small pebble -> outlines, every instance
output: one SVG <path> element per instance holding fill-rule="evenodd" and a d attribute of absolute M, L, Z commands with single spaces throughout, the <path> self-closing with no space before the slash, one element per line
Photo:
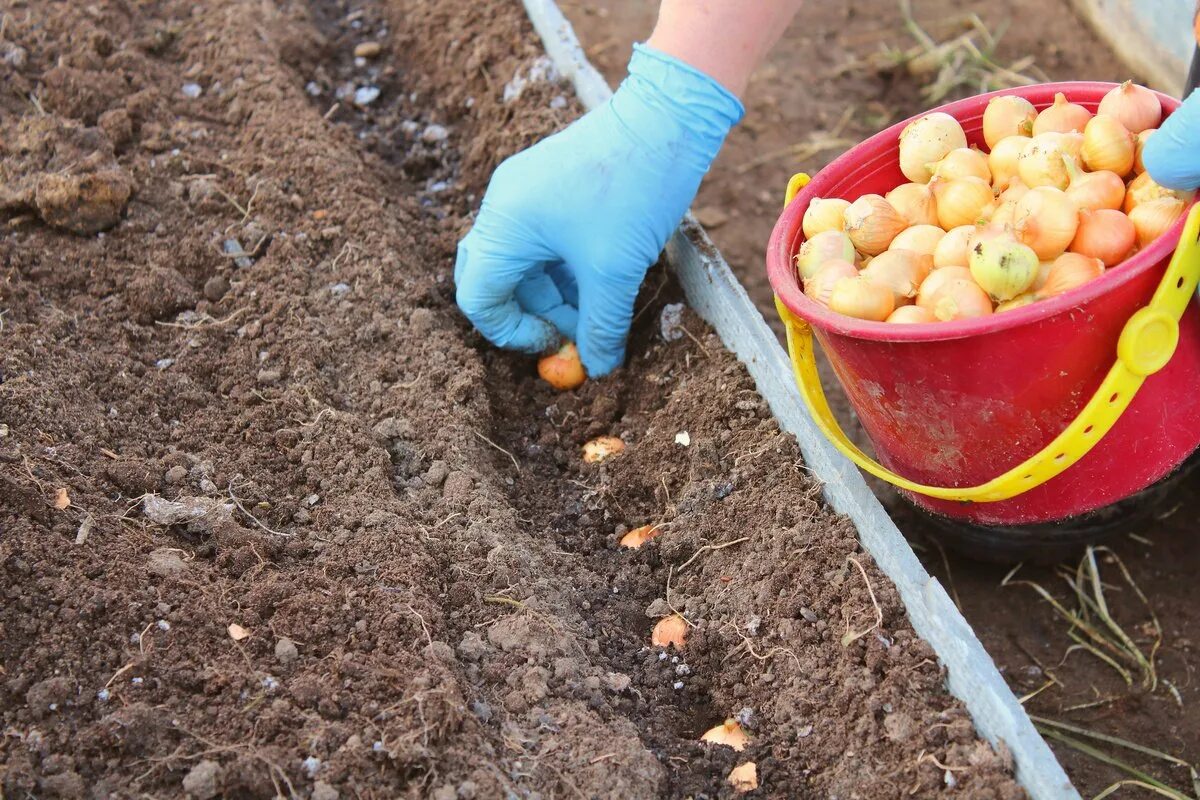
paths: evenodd
<path fill-rule="evenodd" d="M 313 756 L 309 756 L 302 761 L 302 768 L 310 779 L 321 769 L 321 760 Z"/>
<path fill-rule="evenodd" d="M 425 128 L 421 135 L 421 139 L 428 143 L 436 143 L 444 141 L 448 138 L 449 134 L 448 130 L 444 126 L 437 124 L 431 124 Z"/>
<path fill-rule="evenodd" d="M 184 83 L 180 90 L 184 96 L 190 99 L 198 98 L 202 94 L 202 89 L 200 85 L 194 82 Z"/>
<path fill-rule="evenodd" d="M 230 287 L 229 281 L 223 276 L 217 275 L 208 279 L 205 283 L 203 288 L 203 292 L 206 298 L 213 302 L 217 302 L 221 300 L 228 291 Z M 237 259 L 240 260 L 249 260 L 247 259 Z"/>
<path fill-rule="evenodd" d="M 163 358 L 156 361 L 155 364 L 156 368 L 160 370 L 164 370 L 170 367 L 175 363 L 175 359 L 171 358 Z"/>
<path fill-rule="evenodd" d="M 282 637 L 277 642 L 274 649 L 274 653 L 277 660 L 283 664 L 290 664 L 298 658 L 298 649 L 293 641 L 286 637 Z"/>
<path fill-rule="evenodd" d="M 354 103 L 360 106 L 365 106 L 369 105 L 379 98 L 381 91 L 379 88 L 372 86 L 365 86 L 357 89 L 354 93 Z"/>
<path fill-rule="evenodd" d="M 237 267 L 243 269 L 248 268 L 253 265 L 253 261 L 246 255 L 242 246 L 238 240 L 232 238 L 224 241 L 222 246 L 225 253 L 229 255 L 234 256 L 233 261 Z"/>
<path fill-rule="evenodd" d="M 343 282 L 339 282 L 330 286 L 330 291 L 333 296 L 338 297 L 342 297 L 350 291 L 350 286 Z"/>
<path fill-rule="evenodd" d="M 164 476 L 165 482 L 172 485 L 182 483 L 187 477 L 187 470 L 183 466 L 177 465 L 167 470 Z"/>
<path fill-rule="evenodd" d="M 107 688 L 103 688 L 97 692 L 97 698 L 101 703 L 106 702 L 112 697 L 110 692 Z"/>
<path fill-rule="evenodd" d="M 165 632 L 169 631 L 171 627 L 170 623 L 167 620 L 161 619 L 157 621 L 156 626 L 159 630 Z"/>

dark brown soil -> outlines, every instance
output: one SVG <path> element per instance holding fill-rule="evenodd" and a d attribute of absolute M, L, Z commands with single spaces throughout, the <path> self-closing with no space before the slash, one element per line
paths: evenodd
<path fill-rule="evenodd" d="M 651 274 L 627 370 L 573 394 L 554 395 L 534 378 L 531 362 L 486 348 L 452 307 L 453 249 L 494 163 L 578 114 L 565 86 L 536 81 L 506 104 L 503 87 L 541 55 L 518 4 L 422 0 L 402 2 L 8 3 L 0 25 L 0 137 L 4 178 L 0 350 L 0 795 L 7 797 L 623 797 L 729 797 L 728 770 L 754 759 L 766 797 L 1021 797 L 1004 756 L 979 741 L 926 645 L 913 635 L 894 590 L 859 547 L 851 527 L 825 509 L 791 438 L 780 433 L 743 370 L 698 318 L 686 317 L 687 336 L 666 343 L 658 333 L 660 308 L 679 294 L 660 269 Z M 693 625 L 682 653 L 651 648 L 649 628 L 674 607 Z M 699 733 L 733 715 L 753 737 L 744 754 L 698 744 Z M 580 445 L 598 433 L 622 436 L 626 454 L 599 466 L 582 463 Z M 662 535 L 636 553 L 615 546 L 625 529 L 664 522 Z M 354 46 L 379 41 L 383 52 L 355 64 Z"/>
<path fill-rule="evenodd" d="M 875 484 L 931 571 L 960 598 L 964 613 L 1020 697 L 1047 684 L 1046 668 L 1059 680 L 1026 703 L 1031 712 L 1153 747 L 1194 763 L 1200 760 L 1200 685 L 1194 677 L 1200 631 L 1194 587 L 1200 553 L 1192 541 L 1200 511 L 1200 477 L 1184 482 L 1153 522 L 1127 526 L 1130 533 L 1151 539 L 1152 545 L 1120 535 L 1113 546 L 1151 602 L 1164 628 L 1164 643 L 1157 660 L 1159 675 L 1179 692 L 1179 701 L 1164 681 L 1154 693 L 1128 686 L 1108 665 L 1077 649 L 1068 656 L 1067 627 L 1029 586 L 999 587 L 1008 570 L 975 563 L 951 553 L 945 557 L 927 534 L 928 526 L 881 484 Z M 838 67 L 887 47 L 903 49 L 914 43 L 901 24 L 898 2 L 891 0 L 848 3 L 808 3 L 750 84 L 745 122 L 734 131 L 701 190 L 696 206 L 720 249 L 770 322 L 777 321 L 763 263 L 765 248 L 789 176 L 796 171 L 814 172 L 842 151 L 837 146 L 798 161 L 792 148 L 835 128 L 844 113 L 853 110 L 842 136 L 859 141 L 888 123 L 926 109 L 918 80 L 906 74 L 857 69 L 839 73 Z M 1029 55 L 1051 79 L 1121 80 L 1129 76 L 1114 56 L 1075 15 L 1068 0 L 1015 0 L 1005 3 L 924 1 L 912 4 L 923 27 L 943 40 L 962 31 L 953 21 L 964 13 L 978 13 L 992 31 L 1004 30 L 996 60 L 1008 64 Z M 612 83 L 622 77 L 631 42 L 645 37 L 653 25 L 657 5 L 626 0 L 564 4 L 590 56 Z M 1126 775 L 1056 742 L 1051 742 L 1083 796 L 1093 796 Z M 1127 587 L 1108 596 L 1116 616 L 1148 650 L 1147 611 Z M 1102 744 L 1104 750 L 1182 790 L 1191 786 L 1186 770 Z M 1070 594 L 1053 569 L 1025 567 L 1017 576 L 1040 583 L 1066 603 Z M 853 430 L 853 418 L 830 372 L 825 381 L 848 429 Z M 1116 565 L 1101 561 L 1104 575 L 1120 583 Z"/>

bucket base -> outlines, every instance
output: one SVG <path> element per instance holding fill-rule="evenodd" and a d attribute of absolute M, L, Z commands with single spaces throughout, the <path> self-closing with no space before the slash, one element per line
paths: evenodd
<path fill-rule="evenodd" d="M 926 532 L 941 545 L 969 559 L 1000 564 L 1014 564 L 1023 560 L 1039 564 L 1054 564 L 1077 557 L 1089 545 L 1094 545 L 1127 531 L 1130 525 L 1150 517 L 1171 494 L 1200 467 L 1200 451 L 1196 451 L 1168 477 L 1136 494 L 1105 507 L 1079 516 L 1054 522 L 1015 526 L 987 526 L 955 520 L 929 512 L 905 498 L 906 503 L 926 524 Z"/>

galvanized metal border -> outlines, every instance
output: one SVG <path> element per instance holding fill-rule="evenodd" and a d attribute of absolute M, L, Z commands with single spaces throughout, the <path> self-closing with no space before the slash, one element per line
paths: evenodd
<path fill-rule="evenodd" d="M 790 361 L 777 339 L 699 223 L 689 214 L 667 246 L 667 258 L 681 283 L 690 305 L 712 325 L 724 343 L 747 367 L 782 428 L 797 438 L 810 471 L 824 484 L 824 495 L 833 508 L 851 519 L 864 546 L 896 586 L 916 632 L 930 644 L 947 670 L 949 691 L 966 705 L 980 733 L 994 744 L 1002 743 L 1013 755 L 1018 780 L 1034 800 L 1079 800 L 1079 795 L 996 668 L 995 664 L 939 582 L 929 575 L 856 468 L 830 444 L 811 421 L 793 379 Z M 523 0 L 524 6 L 551 59 L 562 74 L 571 80 L 582 103 L 589 108 L 602 104 L 612 92 L 585 56 L 571 27 L 553 0 Z"/>

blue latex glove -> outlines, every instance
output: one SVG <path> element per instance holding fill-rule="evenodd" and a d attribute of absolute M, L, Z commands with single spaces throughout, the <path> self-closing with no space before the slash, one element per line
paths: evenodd
<path fill-rule="evenodd" d="M 1143 153 L 1143 163 L 1154 181 L 1165 187 L 1173 189 L 1194 189 L 1200 187 L 1200 91 L 1193 91 L 1189 98 L 1176 110 L 1148 140 Z"/>
<path fill-rule="evenodd" d="M 458 306 L 492 344 L 532 354 L 546 352 L 558 344 L 560 335 L 576 342 L 588 374 L 596 378 L 621 365 L 636 295 L 646 272 L 680 222 L 730 128 L 740 120 L 745 110 L 737 98 L 708 76 L 657 50 L 636 44 L 626 79 L 611 99 L 564 130 L 503 162 L 493 175 L 472 230 L 459 244 L 455 269 Z"/>

